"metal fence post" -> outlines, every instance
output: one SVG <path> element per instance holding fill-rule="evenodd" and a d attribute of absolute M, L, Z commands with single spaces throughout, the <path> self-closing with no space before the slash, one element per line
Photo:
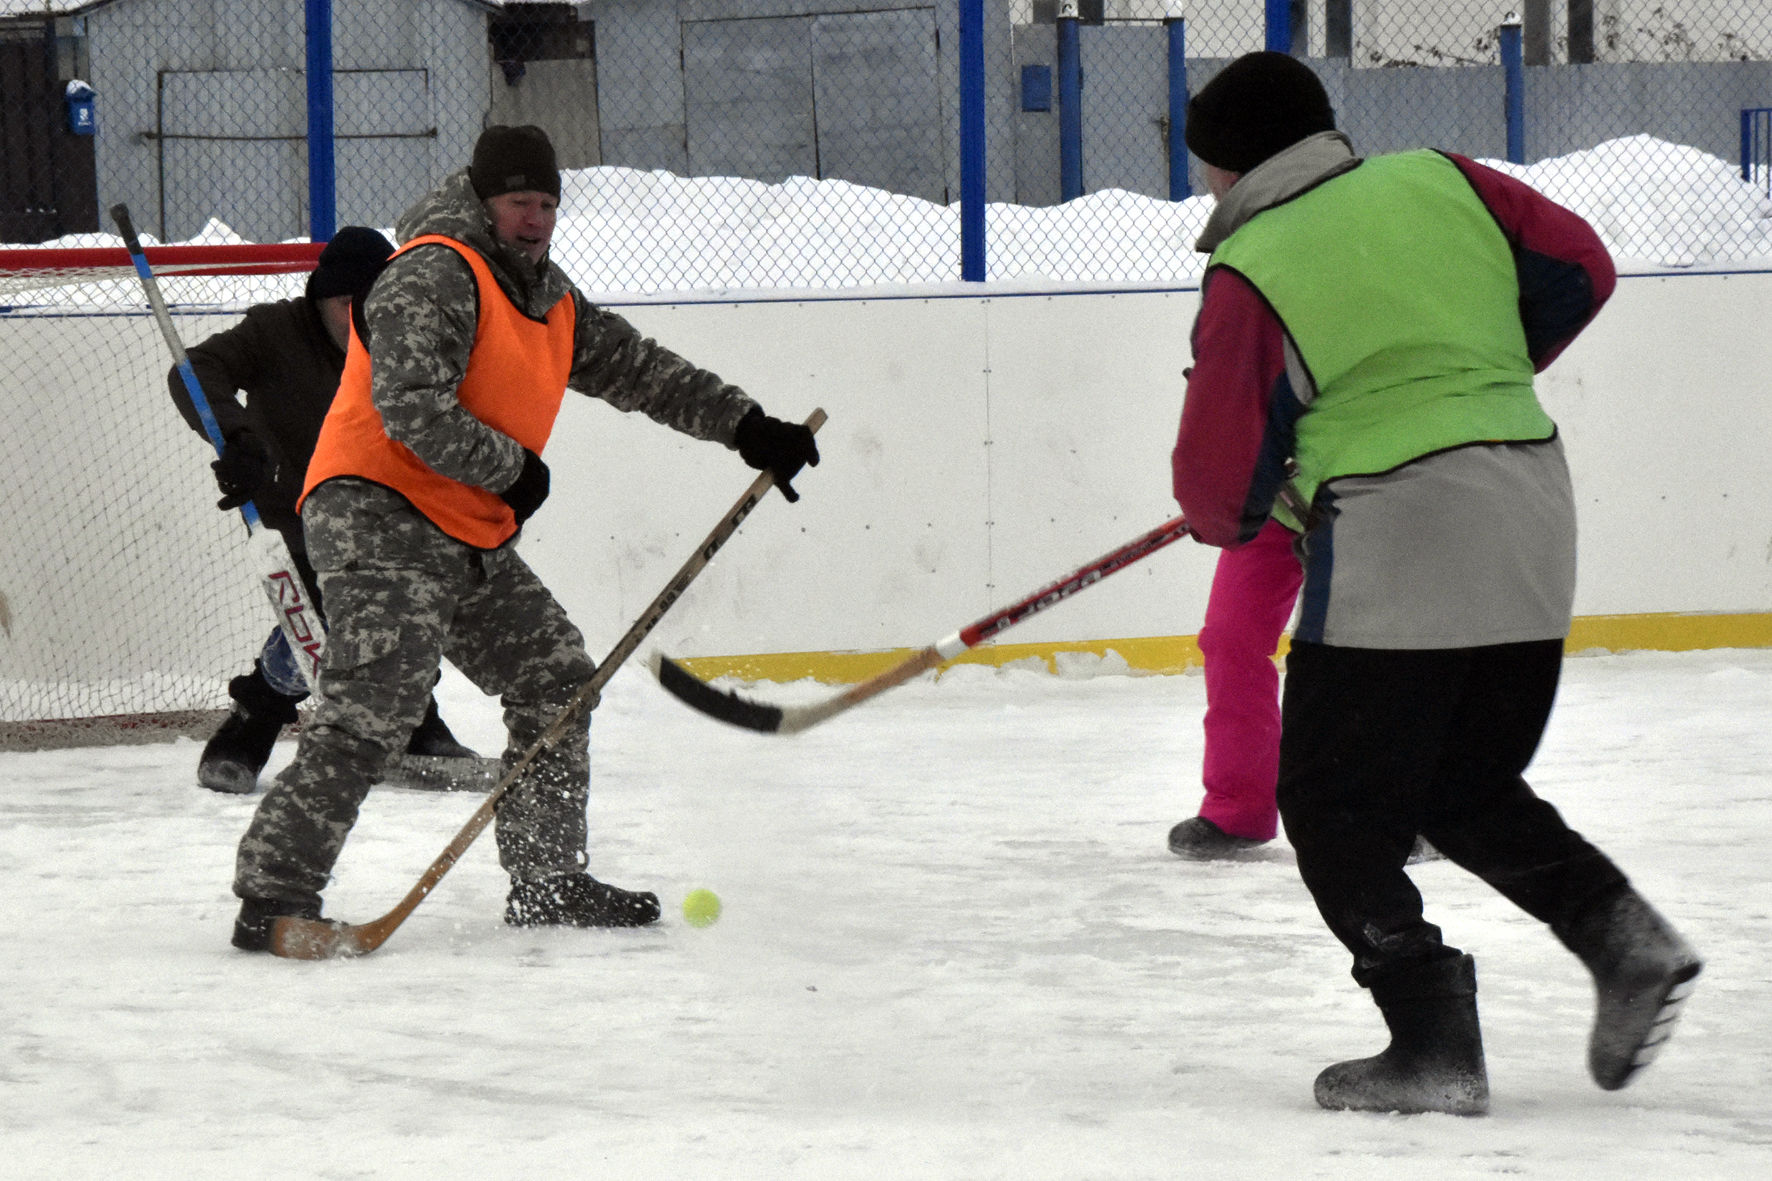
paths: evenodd
<path fill-rule="evenodd" d="M 1057 67 L 1059 76 L 1061 201 L 1067 202 L 1083 195 L 1081 81 L 1079 30 L 1079 8 L 1077 0 L 1059 0 L 1056 23 L 1057 31 Z"/>
<path fill-rule="evenodd" d="M 1291 53 L 1293 43 L 1291 0 L 1265 0 L 1265 49 L 1272 52 Z"/>
<path fill-rule="evenodd" d="M 1743 182 L 1751 183 L 1753 178 L 1751 168 L 1752 162 L 1751 109 L 1744 108 L 1740 112 L 1740 175 Z"/>
<path fill-rule="evenodd" d="M 1499 43 L 1505 81 L 1504 103 L 1506 120 L 1506 155 L 1509 162 L 1516 164 L 1525 164 L 1524 139 L 1524 86 L 1522 30 L 1521 18 L 1517 12 L 1508 12 L 1499 30 Z"/>
<path fill-rule="evenodd" d="M 959 10 L 961 197 L 961 280 L 984 282 L 987 272 L 986 239 L 986 150 L 984 54 L 984 0 L 960 0 Z"/>
<path fill-rule="evenodd" d="M 332 57 L 332 0 L 306 0 L 306 53 L 307 143 L 310 237 L 313 242 L 330 241 L 336 229 L 336 184 L 334 131 Z"/>
<path fill-rule="evenodd" d="M 1188 99 L 1186 59 L 1186 21 L 1184 0 L 1165 0 L 1168 11 L 1164 21 L 1167 33 L 1168 99 L 1169 197 L 1170 201 L 1180 201 L 1191 197 L 1187 148 L 1185 140 L 1186 110 Z"/>
<path fill-rule="evenodd" d="M 1772 108 L 1743 108 L 1740 113 L 1741 125 L 1740 129 L 1741 177 L 1744 182 L 1772 197 Z"/>

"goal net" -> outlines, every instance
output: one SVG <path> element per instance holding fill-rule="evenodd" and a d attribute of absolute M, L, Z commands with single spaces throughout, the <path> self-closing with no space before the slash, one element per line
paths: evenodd
<path fill-rule="evenodd" d="M 7 404 L 0 455 L 0 750 L 137 741 L 207 730 L 226 706 L 226 680 L 247 669 L 274 622 L 245 551 L 246 533 L 239 514 L 217 511 L 210 444 L 187 428 L 169 393 L 171 358 L 125 249 L 0 249 L 0 386 Z M 304 245 L 151 247 L 146 250 L 182 341 L 189 346 L 233 324 L 249 304 L 299 295 L 320 247 Z"/>

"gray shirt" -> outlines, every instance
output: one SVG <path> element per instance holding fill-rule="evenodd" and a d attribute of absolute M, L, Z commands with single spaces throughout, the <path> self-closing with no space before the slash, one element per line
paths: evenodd
<path fill-rule="evenodd" d="M 1383 474 L 1342 478 L 1325 485 L 1316 499 L 1317 519 L 1301 543 L 1306 574 L 1296 639 L 1339 646 L 1391 649 L 1443 649 L 1563 638 L 1570 627 L 1576 574 L 1576 527 L 1572 488 L 1560 439 L 1541 442 L 1473 445 L 1432 454 Z"/>

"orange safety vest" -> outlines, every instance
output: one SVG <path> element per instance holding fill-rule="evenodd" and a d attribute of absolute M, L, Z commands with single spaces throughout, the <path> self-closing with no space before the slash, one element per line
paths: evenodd
<path fill-rule="evenodd" d="M 479 314 L 474 344 L 456 397 L 475 418 L 540 454 L 552 431 L 572 368 L 576 316 L 570 292 L 537 321 L 512 304 L 477 251 L 442 235 L 423 235 L 407 243 L 394 257 L 424 243 L 442 244 L 456 250 L 472 268 L 478 287 Z M 498 494 L 446 477 L 425 464 L 408 446 L 389 437 L 371 396 L 371 360 L 353 326 L 340 386 L 326 418 L 307 472 L 302 501 L 323 481 L 342 476 L 364 478 L 397 491 L 448 535 L 479 549 L 497 548 L 517 532 L 515 516 Z"/>

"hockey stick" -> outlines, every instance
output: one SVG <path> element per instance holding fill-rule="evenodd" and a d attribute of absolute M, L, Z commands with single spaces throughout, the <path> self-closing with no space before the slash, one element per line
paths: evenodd
<path fill-rule="evenodd" d="M 364 955 L 379 948 L 425 898 L 493 819 L 498 803 L 532 761 L 555 744 L 588 705 L 596 701 L 600 691 L 737 529 L 775 482 L 767 470 L 760 475 L 612 649 L 593 676 L 573 696 L 546 730 L 514 761 L 474 814 L 391 912 L 364 924 L 348 924 L 286 916 L 272 920 L 270 945 L 273 953 L 284 958 L 311 960 Z M 827 419 L 823 409 L 816 409 L 804 424 L 815 433 Z"/>
<path fill-rule="evenodd" d="M 325 640 L 324 627 L 312 605 L 314 601 L 279 532 L 263 526 L 255 504 L 249 500 L 239 508 L 248 532 L 248 545 L 281 630 L 311 691 L 318 689 L 320 660 Z M 178 372 L 209 439 L 219 456 L 226 445 L 219 424 L 194 372 L 137 235 L 126 204 L 113 205 L 109 213 L 117 225 Z"/>
<path fill-rule="evenodd" d="M 739 727 L 762 732 L 792 734 L 809 728 L 936 667 L 1014 625 L 1083 590 L 1111 574 L 1188 535 L 1188 525 L 1179 516 L 1030 595 L 971 624 L 884 671 L 823 702 L 801 707 L 768 705 L 714 689 L 670 658 L 655 653 L 651 661 L 654 673 L 667 691 L 704 714 Z"/>

